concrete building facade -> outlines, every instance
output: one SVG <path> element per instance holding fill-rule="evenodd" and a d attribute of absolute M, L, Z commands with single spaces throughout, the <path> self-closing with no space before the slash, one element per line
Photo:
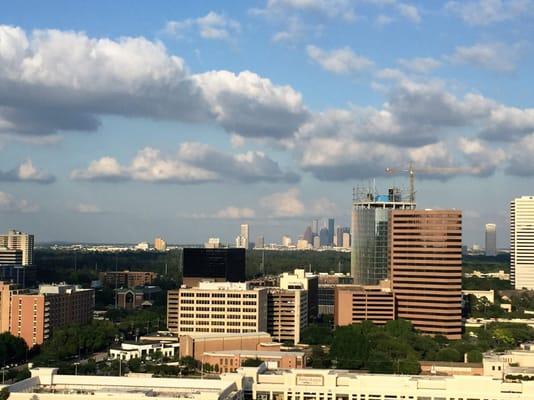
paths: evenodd
<path fill-rule="evenodd" d="M 286 289 L 272 288 L 268 290 L 267 331 L 271 335 L 273 339 L 279 342 L 290 342 L 298 345 L 300 341 L 302 331 L 308 324 L 308 291 L 301 289 Z"/>
<path fill-rule="evenodd" d="M 190 288 L 184 288 L 168 291 L 167 324 L 170 331 L 181 335 L 191 333 L 242 333 L 267 331 L 267 288 L 251 288 L 248 283 L 228 282 L 200 282 L 198 287 Z"/>
<path fill-rule="evenodd" d="M 308 273 L 303 269 L 295 269 L 293 273 L 289 272 L 285 272 L 280 275 L 279 282 L 279 287 L 282 289 L 302 289 L 308 291 L 308 316 L 310 322 L 316 319 L 318 315 L 318 286 L 319 284 L 318 275 L 312 273 Z"/>
<path fill-rule="evenodd" d="M 392 287 L 395 296 L 397 317 L 410 320 L 416 329 L 428 334 L 442 334 L 451 339 L 460 339 L 462 332 L 461 304 L 462 260 L 462 216 L 460 211 L 452 210 L 392 210 L 390 217 L 389 246 L 389 259 Z"/>
<path fill-rule="evenodd" d="M 511 201 L 510 206 L 510 278 L 512 286 L 516 289 L 534 289 L 534 196 L 522 196 Z"/>
<path fill-rule="evenodd" d="M 26 266 L 33 265 L 34 235 L 33 235 L 14 230 L 10 230 L 7 234 L 0 235 L 0 248 L 3 248 L 13 250 L 18 250 L 22 251 L 22 265 Z"/>
<path fill-rule="evenodd" d="M 131 288 L 139 286 L 152 285 L 157 278 L 158 274 L 154 272 L 136 271 L 111 271 L 101 272 L 99 275 L 100 280 L 105 287 L 118 288 L 124 287 Z"/>
<path fill-rule="evenodd" d="M 490 223 L 485 225 L 485 256 L 497 256 L 497 245 L 496 228 L 496 224 Z"/>

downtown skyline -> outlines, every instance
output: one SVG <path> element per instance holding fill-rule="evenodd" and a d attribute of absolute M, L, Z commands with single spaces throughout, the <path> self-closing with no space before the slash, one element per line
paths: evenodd
<path fill-rule="evenodd" d="M 161 235 L 171 243 L 202 243 L 213 235 L 232 243 L 240 223 L 250 223 L 252 239 L 261 233 L 269 242 L 286 234 L 296 238 L 311 219 L 332 215 L 341 226 L 349 226 L 353 186 L 375 179 L 381 193 L 394 184 L 407 186 L 407 175 L 387 176 L 386 167 L 405 168 L 411 160 L 417 168 L 445 168 L 438 175 L 417 174 L 417 208 L 455 208 L 464 211 L 464 244 L 483 243 L 485 223 L 497 224 L 498 247 L 508 247 L 508 204 L 513 198 L 529 194 L 534 170 L 531 155 L 534 148 L 534 97 L 532 93 L 534 1 L 407 2 L 391 0 L 347 1 L 343 0 L 273 1 L 185 4 L 161 1 L 150 4 L 53 2 L 45 9 L 36 2 L 5 5 L 0 21 L 0 161 L 0 230 L 14 229 L 35 233 L 37 241 L 137 242 Z"/>

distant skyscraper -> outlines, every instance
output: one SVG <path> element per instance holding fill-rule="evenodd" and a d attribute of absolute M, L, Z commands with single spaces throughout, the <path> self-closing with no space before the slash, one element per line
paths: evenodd
<path fill-rule="evenodd" d="M 329 232 L 328 228 L 324 227 L 326 228 L 321 228 L 319 234 L 321 246 L 324 246 L 329 245 L 329 238 L 330 240 Z"/>
<path fill-rule="evenodd" d="M 291 246 L 292 242 L 291 237 L 287 235 L 284 235 L 282 238 L 282 246 L 288 247 Z"/>
<path fill-rule="evenodd" d="M 317 219 L 313 219 L 312 222 L 312 227 L 311 227 L 313 235 L 318 235 L 319 233 L 319 220 Z"/>
<path fill-rule="evenodd" d="M 340 226 L 338 226 L 335 233 L 334 238 L 333 244 L 338 247 L 342 247 L 343 241 L 343 228 Z"/>
<path fill-rule="evenodd" d="M 10 230 L 7 234 L 0 235 L 0 248 L 3 248 L 13 250 L 22 250 L 22 265 L 27 266 L 33 264 L 34 236 L 30 234 L 25 233 L 14 230 Z"/>
<path fill-rule="evenodd" d="M 247 224 L 241 224 L 240 227 L 240 233 L 238 237 L 237 235 L 236 242 L 236 247 L 238 247 L 248 249 L 249 247 L 249 225 Z"/>
<path fill-rule="evenodd" d="M 496 225 L 491 223 L 485 225 L 485 255 L 488 256 L 495 256 L 497 255 L 496 232 Z"/>
<path fill-rule="evenodd" d="M 313 241 L 313 248 L 316 249 L 320 248 L 321 247 L 321 243 L 320 238 L 319 236 L 314 236 Z"/>
<path fill-rule="evenodd" d="M 510 208 L 510 276 L 511 284 L 517 289 L 527 288 L 528 289 L 534 289 L 534 196 L 522 196 L 511 201 Z"/>
<path fill-rule="evenodd" d="M 313 235 L 311 226 L 308 226 L 305 231 L 303 237 L 303 239 L 307 241 L 308 243 L 312 244 L 313 242 Z"/>
<path fill-rule="evenodd" d="M 335 232 L 335 222 L 334 218 L 329 218 L 328 221 L 328 227 L 327 225 L 329 235 L 328 242 L 329 245 L 333 245 L 334 238 Z"/>
<path fill-rule="evenodd" d="M 204 245 L 205 248 L 220 248 L 221 246 L 220 242 L 220 238 L 216 237 L 210 237 L 212 238 L 208 238 L 208 243 L 207 241 Z M 237 247 L 239 247 L 238 245 Z"/>
<path fill-rule="evenodd" d="M 264 240 L 264 236 L 260 236 L 262 235 L 256 237 L 255 246 L 255 248 L 260 248 L 258 249 L 264 248 L 265 245 Z"/>
<path fill-rule="evenodd" d="M 347 249 L 351 247 L 351 237 L 350 233 L 346 232 L 344 232 L 343 235 L 342 247 Z"/>

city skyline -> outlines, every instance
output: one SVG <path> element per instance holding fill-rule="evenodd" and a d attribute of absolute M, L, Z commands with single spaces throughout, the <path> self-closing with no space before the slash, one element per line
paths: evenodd
<path fill-rule="evenodd" d="M 39 241 L 134 243 L 161 235 L 170 243 L 202 243 L 212 235 L 231 243 L 235 238 L 235 224 L 250 223 L 253 234 L 271 238 L 302 235 L 302 224 L 318 215 L 333 216 L 343 227 L 350 224 L 351 188 L 375 177 L 380 188 L 408 184 L 406 174 L 386 175 L 385 168 L 404 169 L 413 161 L 417 171 L 417 208 L 458 209 L 463 210 L 464 243 L 484 243 L 484 224 L 496 223 L 498 248 L 508 247 L 508 203 L 523 194 L 534 173 L 530 155 L 534 148 L 532 53 L 534 4 L 530 1 L 405 2 L 401 1 L 306 1 L 274 0 L 224 3 L 211 2 L 175 4 L 169 1 L 132 5 L 128 14 L 121 3 L 55 2 L 42 9 L 37 2 L 4 4 L 0 26 L 0 150 L 4 156 L 0 165 L 0 229 L 33 232 Z"/>

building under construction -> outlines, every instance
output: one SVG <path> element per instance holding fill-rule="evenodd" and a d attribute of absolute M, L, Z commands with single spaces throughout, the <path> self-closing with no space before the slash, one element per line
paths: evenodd
<path fill-rule="evenodd" d="M 390 188 L 386 194 L 379 194 L 373 184 L 366 187 L 357 187 L 353 189 L 352 226 L 352 237 L 351 274 L 354 279 L 354 284 L 361 285 L 377 285 L 380 280 L 387 279 L 388 275 L 388 223 L 390 211 L 394 209 L 412 210 L 416 208 L 413 188 L 407 192 L 397 187 Z"/>

